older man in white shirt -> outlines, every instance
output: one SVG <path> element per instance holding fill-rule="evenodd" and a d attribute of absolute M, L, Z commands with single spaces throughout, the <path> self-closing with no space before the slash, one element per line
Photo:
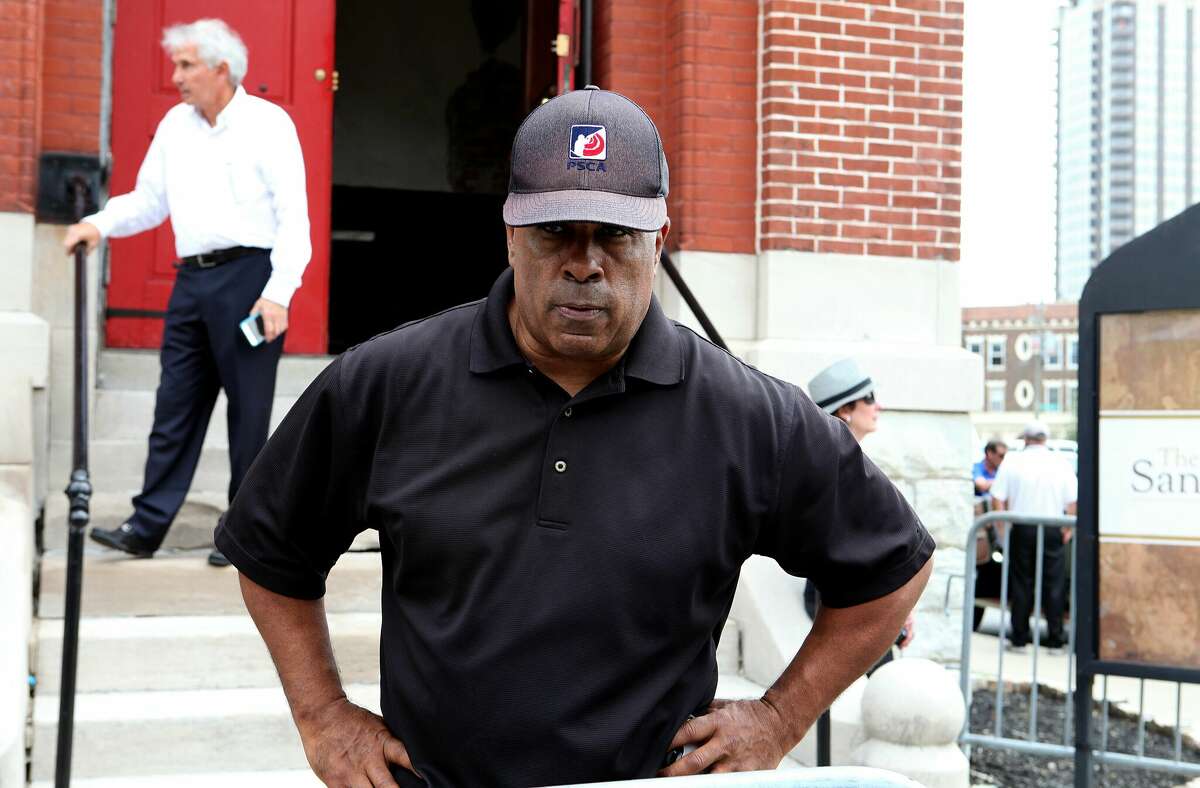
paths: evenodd
<path fill-rule="evenodd" d="M 990 488 L 995 510 L 1006 510 L 1029 515 L 1061 516 L 1075 513 L 1077 500 L 1077 477 L 1068 460 L 1046 447 L 1047 429 L 1043 423 L 1034 420 L 1022 431 L 1026 447 L 1019 453 L 1009 453 L 998 469 Z M 1033 609 L 1036 567 L 1037 531 L 1034 527 L 1017 525 L 1010 536 L 1008 560 L 1012 611 L 1009 648 L 1022 651 L 1031 641 L 1030 616 Z M 1066 561 L 1065 545 L 1071 537 L 1070 528 L 1046 527 L 1043 554 L 1043 611 L 1048 625 L 1048 636 L 1043 645 L 1051 649 L 1060 649 L 1067 644 L 1063 629 Z"/>
<path fill-rule="evenodd" d="M 276 371 L 288 322 L 288 306 L 311 256 L 303 157 L 294 125 L 282 107 L 247 94 L 240 84 L 247 67 L 247 51 L 239 36 L 219 19 L 204 19 L 166 29 L 162 44 L 174 64 L 173 81 L 183 101 L 165 113 L 143 161 L 133 191 L 110 199 L 103 210 L 68 228 L 63 244 L 69 252 L 82 241 L 92 250 L 104 237 L 124 237 L 157 227 L 170 215 L 175 238 L 178 274 L 167 308 L 161 354 L 162 370 L 142 492 L 133 499 L 134 513 L 116 530 L 92 529 L 93 540 L 139 557 L 150 557 L 161 544 L 189 489 L 217 393 L 223 388 L 227 393 L 231 471 L 230 500 L 267 437 Z M 253 346 L 239 324 L 248 316 L 260 317 L 264 342 Z M 219 567 L 229 562 L 215 549 L 208 562 Z"/>

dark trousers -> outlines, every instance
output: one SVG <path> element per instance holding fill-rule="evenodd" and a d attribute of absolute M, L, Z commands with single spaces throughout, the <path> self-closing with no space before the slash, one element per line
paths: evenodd
<path fill-rule="evenodd" d="M 251 348 L 237 324 L 248 315 L 272 272 L 268 253 L 263 251 L 207 269 L 180 268 L 169 300 L 161 351 L 161 371 L 142 492 L 133 499 L 134 513 L 130 521 L 137 534 L 157 545 L 161 544 L 188 491 L 198 463 L 205 434 L 218 393 L 223 387 L 228 399 L 228 433 L 231 473 L 228 495 L 231 501 L 250 465 L 267 439 L 278 362 L 282 351 L 283 338 Z"/>
<path fill-rule="evenodd" d="M 1009 594 L 1012 608 L 1011 639 L 1016 646 L 1031 642 L 1030 618 L 1034 605 L 1038 529 L 1032 526 L 1013 525 L 1009 548 Z M 1047 621 L 1049 642 L 1057 644 L 1065 643 L 1063 624 L 1066 577 L 1066 551 L 1060 527 L 1046 527 L 1044 531 L 1044 543 L 1042 585 L 1042 611 Z"/>

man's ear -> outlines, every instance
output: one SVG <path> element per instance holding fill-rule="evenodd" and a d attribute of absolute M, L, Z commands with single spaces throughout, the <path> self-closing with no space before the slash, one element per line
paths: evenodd
<path fill-rule="evenodd" d="M 656 234 L 656 253 L 655 257 L 656 261 L 660 258 L 665 245 L 665 241 L 669 233 L 671 225 L 669 217 L 667 217 L 664 224 Z"/>
<path fill-rule="evenodd" d="M 513 251 L 516 228 L 505 224 L 506 239 L 507 253 L 509 265 L 512 266 L 513 256 Z"/>

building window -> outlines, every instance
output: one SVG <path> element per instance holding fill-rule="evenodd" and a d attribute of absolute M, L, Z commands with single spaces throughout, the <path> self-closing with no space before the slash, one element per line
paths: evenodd
<path fill-rule="evenodd" d="M 1055 413 L 1063 411 L 1062 394 L 1062 385 L 1061 381 L 1044 382 L 1044 398 L 1041 410 L 1045 412 Z"/>
<path fill-rule="evenodd" d="M 1078 381 L 1066 381 L 1066 389 L 1067 399 L 1066 404 L 1067 412 L 1072 413 L 1078 413 Z"/>
<path fill-rule="evenodd" d="M 1034 388 L 1031 382 L 1027 380 L 1020 380 L 1014 387 L 1013 396 L 1018 409 L 1025 410 L 1031 409 L 1034 404 Z"/>
<path fill-rule="evenodd" d="M 1006 355 L 1006 341 L 1003 335 L 988 337 L 988 351 L 986 359 L 986 366 L 989 371 L 1000 371 L 1005 369 Z"/>
<path fill-rule="evenodd" d="M 982 336 L 974 335 L 965 337 L 965 346 L 967 350 L 978 355 L 982 356 L 983 354 L 984 338 Z"/>
<path fill-rule="evenodd" d="M 1079 340 L 1078 335 L 1070 335 L 1067 339 L 1067 368 L 1073 370 L 1078 369 L 1079 361 Z"/>
<path fill-rule="evenodd" d="M 1050 333 L 1046 333 L 1043 337 L 1042 357 L 1043 356 L 1044 369 L 1061 369 L 1063 361 L 1063 339 L 1061 335 Z"/>
<path fill-rule="evenodd" d="M 986 410 L 990 412 L 1001 412 L 1005 410 L 1005 386 L 1004 382 L 989 382 L 986 386 L 987 397 L 986 406 Z"/>
<path fill-rule="evenodd" d="M 1028 333 L 1021 333 L 1016 338 L 1013 344 L 1014 353 L 1018 361 L 1024 362 L 1029 360 L 1034 352 L 1034 344 L 1032 339 Z"/>

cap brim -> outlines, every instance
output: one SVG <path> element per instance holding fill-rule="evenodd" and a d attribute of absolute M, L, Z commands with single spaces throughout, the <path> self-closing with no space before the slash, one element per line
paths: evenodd
<path fill-rule="evenodd" d="M 638 197 L 601 191 L 579 189 L 531 193 L 510 193 L 503 207 L 503 219 L 508 226 L 525 226 L 557 222 L 592 222 L 610 224 L 642 231 L 658 231 L 666 223 L 667 213 L 665 197 Z"/>
<path fill-rule="evenodd" d="M 834 414 L 843 405 L 862 398 L 874 390 L 874 385 L 872 380 L 868 378 L 853 388 L 838 395 L 832 400 L 817 405 L 830 414 Z"/>

